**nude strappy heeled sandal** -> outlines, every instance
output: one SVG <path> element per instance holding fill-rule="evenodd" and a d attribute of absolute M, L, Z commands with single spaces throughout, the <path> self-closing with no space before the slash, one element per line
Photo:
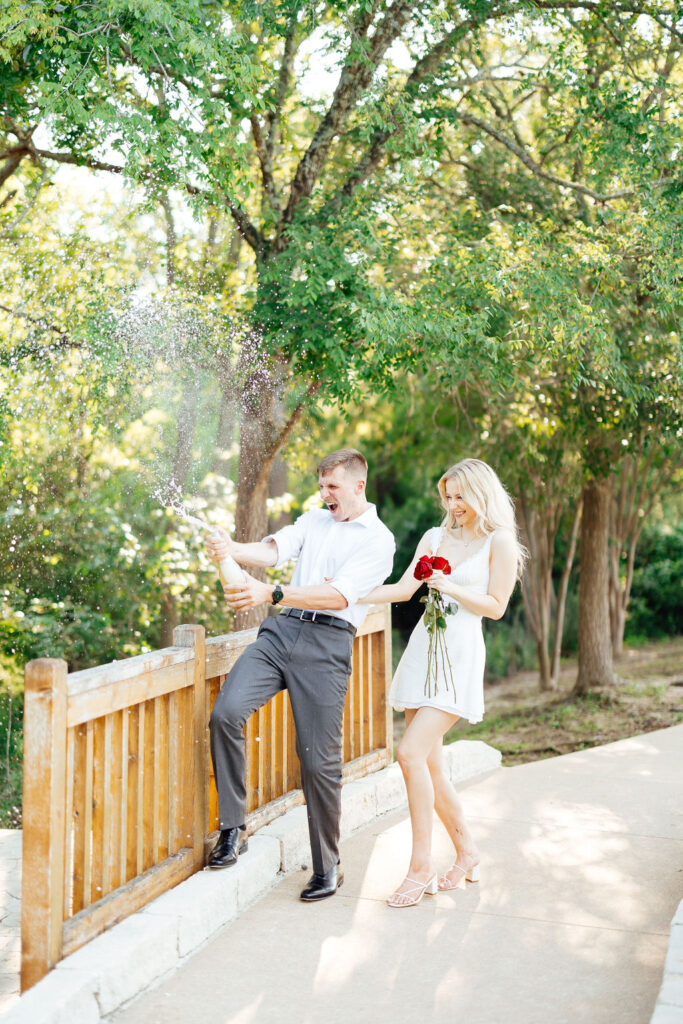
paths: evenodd
<path fill-rule="evenodd" d="M 453 864 L 449 871 L 458 870 L 462 874 L 455 882 L 448 878 L 447 874 L 440 877 L 438 881 L 438 887 L 440 891 L 446 891 L 462 887 L 465 880 L 472 882 L 479 882 L 480 878 L 479 865 L 476 865 L 467 871 L 458 864 Z"/>
<path fill-rule="evenodd" d="M 437 875 L 435 874 L 427 883 L 421 883 L 406 876 L 405 882 L 411 882 L 413 887 L 404 892 L 395 892 L 386 901 L 388 906 L 397 909 L 417 905 L 425 894 L 434 895 L 439 891 L 438 886 Z M 403 902 L 391 902 L 397 897 L 403 900 Z"/>

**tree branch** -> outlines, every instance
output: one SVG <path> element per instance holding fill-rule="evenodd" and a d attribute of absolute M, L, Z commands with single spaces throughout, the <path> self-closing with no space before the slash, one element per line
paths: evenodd
<path fill-rule="evenodd" d="M 398 112 L 403 102 L 417 93 L 418 88 L 426 80 L 437 72 L 441 63 L 457 42 L 484 20 L 491 20 L 511 13 L 512 8 L 506 5 L 495 11 L 488 11 L 484 16 L 469 18 L 457 25 L 422 57 L 416 63 L 404 86 L 399 98 L 393 105 L 393 117 L 384 119 L 390 122 L 386 127 L 376 132 L 368 148 L 355 169 L 329 203 L 333 209 L 338 208 L 376 170 L 384 155 L 386 143 L 400 128 L 401 124 Z M 475 75 L 449 82 L 448 87 L 452 89 L 466 87 L 489 76 L 493 69 L 489 68 Z"/>
<path fill-rule="evenodd" d="M 543 169 L 540 163 L 533 158 L 525 148 L 521 147 L 497 128 L 485 122 L 476 116 L 453 109 L 452 115 L 466 125 L 477 127 L 504 146 L 511 152 L 535 175 L 557 185 L 580 193 L 591 198 L 598 203 L 606 203 L 617 199 L 631 197 L 637 192 L 635 188 L 622 189 L 612 193 L 600 193 L 582 183 L 568 180 Z M 652 183 L 654 187 L 663 187 L 672 180 L 668 178 Z"/>
<path fill-rule="evenodd" d="M 20 148 L 19 151 L 10 151 L 0 154 L 0 160 L 6 160 L 5 165 L 0 170 L 0 186 L 4 185 L 5 181 L 17 170 L 26 153 L 25 149 Z"/>
<path fill-rule="evenodd" d="M 396 0 L 376 29 L 370 41 L 366 43 L 367 37 L 368 19 L 365 19 L 361 35 L 352 42 L 351 51 L 342 70 L 332 101 L 297 168 L 291 185 L 289 199 L 282 220 L 283 226 L 289 223 L 302 200 L 309 197 L 317 181 L 330 149 L 334 137 L 340 132 L 363 90 L 367 88 L 382 57 L 393 41 L 397 38 L 415 6 L 408 0 Z M 364 52 L 354 53 L 357 48 Z"/>
<path fill-rule="evenodd" d="M 20 318 L 40 328 L 44 331 L 48 331 L 53 332 L 59 335 L 59 342 L 38 348 L 22 348 L 22 355 L 38 355 L 43 353 L 48 349 L 61 348 L 59 349 L 76 348 L 81 347 L 80 343 L 73 340 L 64 329 L 52 324 L 47 324 L 41 319 L 0 304 L 0 311 L 4 312 L 13 317 Z"/>
<path fill-rule="evenodd" d="M 281 117 L 292 71 L 293 63 L 297 48 L 296 43 L 296 19 L 292 18 L 286 34 L 283 56 L 279 71 L 275 97 L 275 107 L 267 116 L 268 124 L 268 129 L 265 148 L 269 161 L 272 162 L 273 154 L 279 138 Z"/>
<path fill-rule="evenodd" d="M 266 458 L 272 462 L 288 441 L 298 420 L 312 397 L 314 397 L 320 389 L 321 385 L 320 380 L 315 380 L 309 386 L 304 396 L 300 401 L 292 412 L 278 435 L 269 445 L 266 450 Z"/>
<path fill-rule="evenodd" d="M 260 165 L 264 192 L 270 204 L 275 211 L 280 212 L 280 208 L 274 180 L 271 157 L 266 140 L 263 135 L 260 123 L 256 114 L 252 114 L 250 120 L 255 146 Z"/>
<path fill-rule="evenodd" d="M 118 174 L 125 174 L 127 169 L 123 166 L 107 163 L 88 156 L 77 156 L 71 153 L 58 153 L 45 150 L 40 150 L 31 145 L 27 145 L 27 151 L 39 158 L 47 159 L 75 166 L 83 166 L 93 170 L 100 170 Z M 261 234 L 250 220 L 245 210 L 231 201 L 228 197 L 223 197 L 223 201 L 229 211 L 242 235 L 257 255 L 261 254 L 263 247 L 263 239 Z M 199 188 L 188 183 L 184 183 L 181 187 L 190 195 L 210 198 L 210 194 Z"/>

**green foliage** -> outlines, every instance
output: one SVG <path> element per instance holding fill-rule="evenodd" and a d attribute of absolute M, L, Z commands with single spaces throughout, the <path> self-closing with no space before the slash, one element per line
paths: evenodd
<path fill-rule="evenodd" d="M 486 646 L 485 682 L 490 683 L 521 671 L 535 669 L 538 665 L 538 658 L 534 640 L 524 620 L 519 597 L 517 595 L 503 619 L 493 622 L 484 620 L 484 631 Z"/>
<path fill-rule="evenodd" d="M 626 627 L 625 638 L 629 643 L 644 638 L 655 638 L 680 635 L 683 618 L 683 597 L 681 583 L 683 576 L 683 526 L 679 523 L 671 527 L 648 530 L 644 534 L 639 545 Z"/>
<path fill-rule="evenodd" d="M 0 684 L 0 828 L 21 828 L 21 821 L 23 746 L 23 691 L 16 678 L 16 665 L 0 652 L 0 680 L 5 680 L 8 674 L 13 682 Z"/>

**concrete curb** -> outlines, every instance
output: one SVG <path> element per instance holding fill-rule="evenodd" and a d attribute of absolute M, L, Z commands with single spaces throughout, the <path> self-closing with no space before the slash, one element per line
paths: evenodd
<path fill-rule="evenodd" d="M 100 1024 L 116 1011 L 169 974 L 283 878 L 284 874 L 310 864 L 306 807 L 296 807 L 249 838 L 249 852 L 230 870 L 218 872 L 199 872 L 60 962 L 57 967 L 19 999 L 0 1019 L 1 1024 Z M 341 828 L 343 837 L 406 804 L 405 789 L 398 764 L 393 765 L 343 787 Z M 460 783 L 501 767 L 501 753 L 481 741 L 462 740 L 444 748 L 445 763 L 453 783 Z M 668 1024 L 664 1018 L 655 1024 Z"/>
<path fill-rule="evenodd" d="M 683 1024 L 683 899 L 679 904 L 671 923 L 670 936 L 662 983 L 650 1024 Z"/>

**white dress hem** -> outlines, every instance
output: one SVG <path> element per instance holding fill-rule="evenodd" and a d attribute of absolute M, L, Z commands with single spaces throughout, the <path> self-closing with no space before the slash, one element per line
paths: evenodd
<path fill-rule="evenodd" d="M 455 717 L 463 718 L 470 724 L 476 724 L 483 721 L 483 711 L 478 717 L 472 713 L 468 713 L 460 709 L 453 705 L 446 706 L 437 704 L 427 698 L 421 702 L 402 702 L 399 704 L 390 703 L 394 710 L 401 712 L 407 709 L 414 710 L 424 707 L 431 707 L 449 714 Z"/>

